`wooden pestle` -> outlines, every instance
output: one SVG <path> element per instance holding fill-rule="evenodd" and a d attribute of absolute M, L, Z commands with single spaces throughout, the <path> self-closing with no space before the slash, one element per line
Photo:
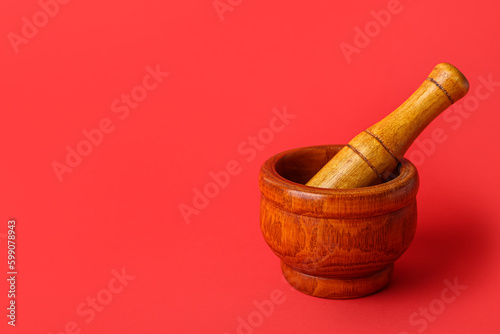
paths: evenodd
<path fill-rule="evenodd" d="M 420 133 L 442 112 L 465 95 L 469 88 L 469 83 L 463 74 L 452 65 L 445 63 L 439 63 L 432 71 L 427 78 L 420 86 L 405 102 L 389 115 L 354 138 L 321 169 L 317 174 L 310 179 L 306 185 L 314 187 L 343 189 L 364 187 L 384 182 L 397 166 L 399 161 Z"/>

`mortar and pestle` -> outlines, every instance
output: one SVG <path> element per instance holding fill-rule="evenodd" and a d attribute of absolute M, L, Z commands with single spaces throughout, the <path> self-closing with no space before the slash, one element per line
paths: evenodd
<path fill-rule="evenodd" d="M 442 112 L 465 95 L 469 88 L 468 81 L 460 71 L 450 64 L 442 63 L 437 65 L 416 91 L 398 108 L 382 120 L 359 134 L 346 145 L 330 145 L 299 148 L 280 153 L 267 160 L 261 168 L 259 175 L 259 185 L 261 193 L 260 224 L 265 241 L 280 259 L 282 272 L 287 281 L 297 290 L 312 296 L 334 299 L 342 299 L 362 297 L 379 291 L 389 283 L 394 269 L 394 263 L 408 248 L 415 234 L 417 219 L 416 197 L 419 184 L 418 172 L 415 166 L 403 156 L 420 133 Z"/>

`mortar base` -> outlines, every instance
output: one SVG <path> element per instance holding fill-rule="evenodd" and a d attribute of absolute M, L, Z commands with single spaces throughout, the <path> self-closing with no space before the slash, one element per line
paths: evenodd
<path fill-rule="evenodd" d="M 361 297 L 372 294 L 382 289 L 390 283 L 394 267 L 394 263 L 385 269 L 377 272 L 370 276 L 355 278 L 338 278 L 314 276 L 302 273 L 281 262 L 282 271 L 285 278 L 296 290 L 309 295 L 322 298 L 333 299 L 348 299 Z"/>

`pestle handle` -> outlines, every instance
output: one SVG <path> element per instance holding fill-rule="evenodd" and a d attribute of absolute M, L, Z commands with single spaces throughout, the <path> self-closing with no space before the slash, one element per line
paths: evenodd
<path fill-rule="evenodd" d="M 428 77 L 412 95 L 392 113 L 354 138 L 321 169 L 306 185 L 315 187 L 343 189 L 363 187 L 383 182 L 397 166 L 402 157 L 421 132 L 442 112 L 465 95 L 469 88 L 469 83 L 463 74 L 451 64 L 439 63 L 432 71 Z"/>

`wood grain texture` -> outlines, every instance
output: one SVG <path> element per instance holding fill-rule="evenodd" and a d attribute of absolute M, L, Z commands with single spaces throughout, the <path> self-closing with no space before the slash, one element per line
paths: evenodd
<path fill-rule="evenodd" d="M 350 143 L 332 159 L 326 163 L 322 169 L 307 182 L 309 186 L 325 188 L 345 189 L 363 187 L 384 182 L 396 167 L 405 153 L 421 132 L 443 111 L 468 93 L 469 86 L 468 81 L 460 71 L 450 64 L 442 63 L 436 66 L 421 85 L 405 102 L 389 115 L 368 129 L 362 132 L 349 142 Z"/>
<path fill-rule="evenodd" d="M 379 185 L 353 189 L 328 189 L 311 187 L 304 185 L 323 165 L 343 149 L 343 145 L 332 145 L 301 148 L 281 153 L 267 160 L 260 170 L 259 179 L 261 194 L 260 221 L 262 233 L 266 242 L 282 262 L 282 270 L 285 277 L 297 290 L 318 297 L 339 299 L 360 297 L 378 291 L 389 283 L 394 263 L 409 246 L 415 233 L 417 218 L 416 196 L 419 184 L 417 171 L 414 165 L 403 157 L 393 179 Z"/>

